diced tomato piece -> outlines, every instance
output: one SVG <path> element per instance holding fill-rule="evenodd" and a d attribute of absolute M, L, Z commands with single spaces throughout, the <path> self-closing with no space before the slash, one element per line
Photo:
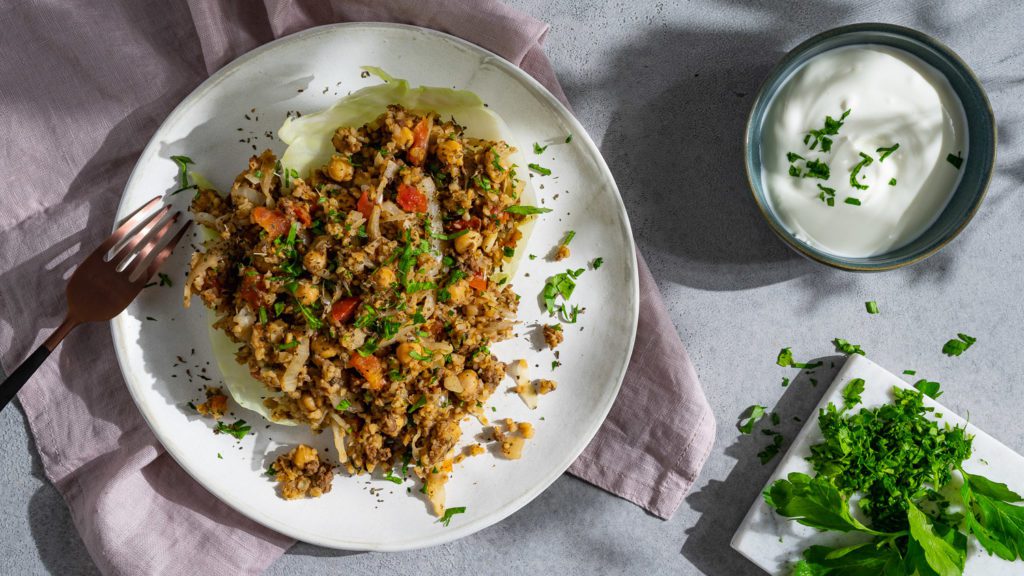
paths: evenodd
<path fill-rule="evenodd" d="M 294 207 L 293 210 L 295 219 L 299 221 L 304 227 L 308 227 L 312 224 L 312 220 L 310 215 L 307 209 L 303 206 L 299 205 Z"/>
<path fill-rule="evenodd" d="M 281 211 L 273 210 L 260 206 L 253 209 L 251 213 L 251 218 L 254 223 L 260 226 L 267 232 L 271 239 L 276 238 L 289 232 L 291 226 L 288 218 Z"/>
<path fill-rule="evenodd" d="M 479 230 L 482 223 L 478 217 L 472 217 L 467 220 L 457 220 L 449 224 L 449 231 L 460 231 L 464 229 L 468 229 Z"/>
<path fill-rule="evenodd" d="M 418 166 L 422 164 L 426 156 L 426 150 L 432 125 L 432 117 L 428 115 L 417 123 L 413 130 L 413 142 L 407 153 L 407 158 L 411 164 Z"/>
<path fill-rule="evenodd" d="M 365 357 L 355 352 L 351 357 L 349 363 L 350 367 L 355 368 L 367 381 L 371 390 L 379 390 L 383 385 L 383 370 L 381 361 L 378 357 L 371 355 Z"/>
<path fill-rule="evenodd" d="M 260 276 L 253 274 L 247 274 L 243 273 L 242 280 L 239 290 L 239 295 L 242 299 L 250 304 L 254 310 L 260 306 L 263 300 L 263 296 L 267 288 L 266 282 Z M 246 271 L 253 271 L 251 269 Z"/>
<path fill-rule="evenodd" d="M 398 191 L 396 200 L 400 207 L 407 212 L 425 213 L 427 210 L 427 198 L 425 194 L 413 186 L 402 183 L 398 184 Z"/>
<path fill-rule="evenodd" d="M 364 217 L 368 220 L 371 216 L 374 204 L 369 198 L 366 191 L 364 190 L 357 203 L 357 210 L 362 213 Z"/>
<path fill-rule="evenodd" d="M 479 291 L 483 291 L 487 289 L 487 281 L 483 277 L 479 276 L 475 276 L 469 280 L 469 286 Z"/>
<path fill-rule="evenodd" d="M 352 318 L 361 299 L 354 297 L 338 300 L 332 305 L 330 313 L 331 318 L 334 323 L 339 324 L 346 322 Z"/>

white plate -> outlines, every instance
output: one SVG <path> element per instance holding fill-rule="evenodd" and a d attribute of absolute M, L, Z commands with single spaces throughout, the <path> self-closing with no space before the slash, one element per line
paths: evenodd
<path fill-rule="evenodd" d="M 457 465 L 447 488 L 448 506 L 467 506 L 467 513 L 455 516 L 447 528 L 438 523 L 410 480 L 399 487 L 380 478 L 336 476 L 332 492 L 318 499 L 283 501 L 263 471 L 284 446 L 307 441 L 336 457 L 328 433 L 313 438 L 309 432 L 268 423 L 231 403 L 235 415 L 253 424 L 253 433 L 240 442 L 226 435 L 213 435 L 209 420 L 198 418 L 186 404 L 202 397 L 202 368 L 215 385 L 220 376 L 209 350 L 205 310 L 197 300 L 187 312 L 181 306 L 181 288 L 190 247 L 183 244 L 165 266 L 175 287 L 151 287 L 111 323 L 115 348 L 127 385 L 139 408 L 164 447 L 202 486 L 251 519 L 299 540 L 339 549 L 402 550 L 439 544 L 463 537 L 498 521 L 528 503 L 563 473 L 596 433 L 614 401 L 631 354 L 637 323 L 639 293 L 634 247 L 627 217 L 610 171 L 580 123 L 537 82 L 507 61 L 459 39 L 419 28 L 380 24 L 344 24 L 316 28 L 270 43 L 237 59 L 202 84 L 170 114 L 143 152 L 127 184 L 118 212 L 118 220 L 154 195 L 176 189 L 176 168 L 169 156 L 183 153 L 196 161 L 195 171 L 225 191 L 254 150 L 241 140 L 252 137 L 259 150 L 269 146 L 280 155 L 284 144 L 262 135 L 278 129 L 288 110 L 311 112 L 326 108 L 342 95 L 380 80 L 362 77 L 360 66 L 375 65 L 416 85 L 450 86 L 475 92 L 508 123 L 516 144 L 533 160 L 553 169 L 553 176 L 532 178 L 539 198 L 555 211 L 540 217 L 527 247 L 537 260 L 524 260 L 512 284 L 522 297 L 518 338 L 492 347 L 501 360 L 529 359 L 532 377 L 551 377 L 560 383 L 557 391 L 541 398 L 540 407 L 532 413 L 503 385 L 489 403 L 498 409 L 491 415 L 534 422 L 538 430 L 519 461 L 505 461 L 486 454 Z M 603 267 L 583 273 L 573 300 L 587 309 L 576 326 L 566 326 L 566 340 L 559 348 L 563 365 L 551 373 L 552 352 L 536 350 L 533 324 L 544 319 L 538 297 L 546 277 L 569 268 L 585 267 L 595 257 L 604 257 Z M 570 228 L 576 231 L 571 259 L 556 264 L 544 258 Z M 463 440 L 473 441 L 481 426 L 465 422 Z M 556 142 L 540 157 L 531 152 L 534 142 Z M 169 199 L 177 208 L 187 208 L 188 192 Z M 374 497 L 368 489 L 383 489 Z"/>
<path fill-rule="evenodd" d="M 792 564 L 799 560 L 804 549 L 812 545 L 820 545 L 836 547 L 858 543 L 859 535 L 819 531 L 778 515 L 758 496 L 732 539 L 731 546 L 767 572 L 779 576 L 789 574 Z M 810 446 L 823 441 L 817 418 L 818 411 L 831 403 L 842 406 L 842 389 L 852 378 L 862 378 L 866 381 L 861 403 L 866 407 L 876 407 L 892 401 L 892 387 L 912 389 L 906 382 L 860 355 L 853 354 L 837 375 L 832 384 L 767 483 L 766 487 L 793 472 L 814 474 L 805 458 L 810 455 Z M 1024 469 L 1024 458 L 995 439 L 932 399 L 924 397 L 924 405 L 936 408 L 934 415 L 938 421 L 954 426 L 963 426 L 969 434 L 974 435 L 972 457 L 964 463 L 964 469 L 1006 484 L 1017 493 L 1024 491 L 1024 481 L 1019 473 Z M 964 576 L 1000 576 L 1020 573 L 1020 563 L 1005 561 L 989 554 L 977 545 L 977 541 L 972 537 L 969 542 Z M 959 482 L 959 475 L 955 474 L 955 482 Z"/>

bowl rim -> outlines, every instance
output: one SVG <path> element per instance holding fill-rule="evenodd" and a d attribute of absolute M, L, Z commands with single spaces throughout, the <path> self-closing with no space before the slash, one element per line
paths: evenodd
<path fill-rule="evenodd" d="M 787 52 L 769 71 L 755 95 L 745 124 L 743 142 L 744 170 L 750 192 L 762 216 L 773 232 L 790 247 L 806 258 L 836 269 L 859 272 L 882 272 L 916 264 L 941 250 L 960 234 L 973 219 L 985 198 L 992 178 L 998 151 L 998 130 L 990 100 L 980 80 L 970 66 L 951 48 L 937 39 L 921 31 L 896 24 L 867 22 L 845 25 L 823 31 L 805 40 Z M 836 260 L 814 251 L 784 228 L 772 217 L 773 211 L 769 209 L 757 194 L 751 172 L 750 152 L 752 127 L 755 120 L 755 113 L 760 103 L 775 94 L 767 94 L 768 85 L 795 59 L 814 46 L 827 39 L 858 32 L 881 32 L 904 36 L 933 48 L 943 57 L 962 69 L 971 83 L 976 86 L 992 128 L 991 133 L 992 158 L 984 170 L 980 191 L 963 220 L 939 242 L 931 247 L 901 261 L 889 264 L 869 264 L 863 265 Z M 861 260 L 870 261 L 873 256 Z"/>

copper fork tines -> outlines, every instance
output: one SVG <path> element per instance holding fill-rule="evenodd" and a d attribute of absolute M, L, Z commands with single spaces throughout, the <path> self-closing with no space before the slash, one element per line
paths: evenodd
<path fill-rule="evenodd" d="M 170 232 L 180 217 L 180 212 L 170 213 L 172 207 L 165 205 L 159 209 L 162 199 L 158 195 L 134 212 L 91 254 L 78 267 L 68 282 L 67 293 L 68 310 L 65 319 L 49 338 L 0 385 L 0 411 L 4 408 L 35 371 L 71 330 L 83 322 L 109 320 L 125 309 L 146 285 L 169 256 L 190 225 L 190 220 L 175 233 Z"/>

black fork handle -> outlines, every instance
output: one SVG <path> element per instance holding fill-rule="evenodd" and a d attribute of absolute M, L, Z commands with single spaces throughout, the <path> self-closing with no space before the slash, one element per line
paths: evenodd
<path fill-rule="evenodd" d="M 0 386 L 0 410 L 4 409 L 22 387 L 31 377 L 47 358 L 52 351 L 44 345 L 39 346 L 34 353 L 21 363 L 18 367 Z"/>
<path fill-rule="evenodd" d="M 8 376 L 0 385 L 0 412 L 5 408 L 48 357 L 55 348 L 78 322 L 67 318 L 42 345 L 41 345 Z"/>

